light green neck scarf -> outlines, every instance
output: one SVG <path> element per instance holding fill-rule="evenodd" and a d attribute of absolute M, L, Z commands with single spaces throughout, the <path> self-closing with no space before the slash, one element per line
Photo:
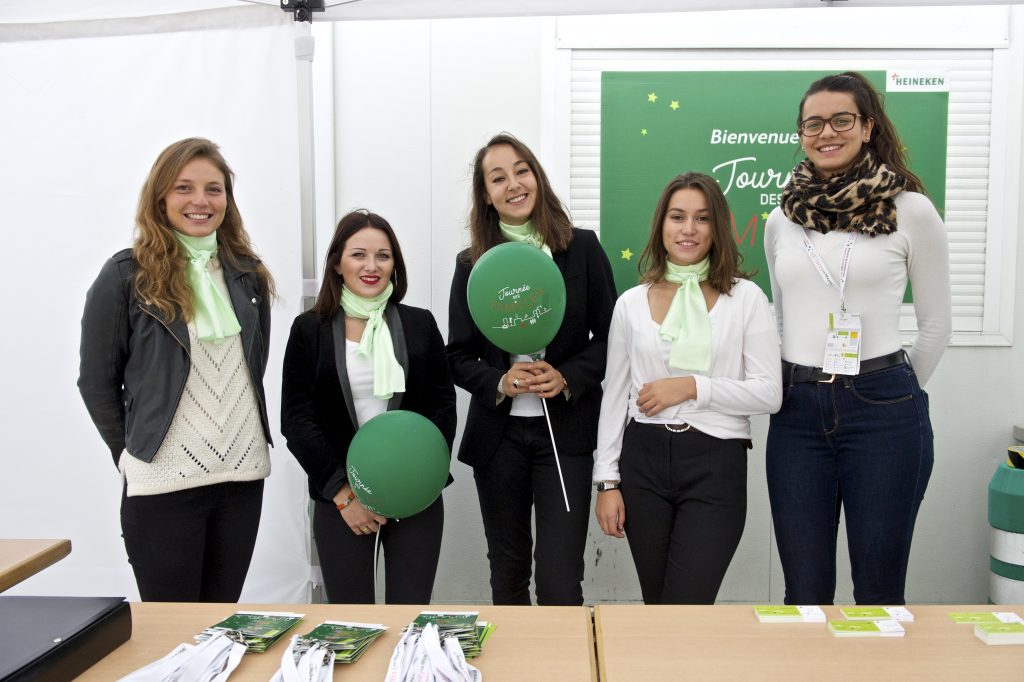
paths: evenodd
<path fill-rule="evenodd" d="M 196 237 L 172 231 L 174 235 L 184 247 L 188 261 L 187 280 L 192 291 L 192 299 L 197 337 L 202 341 L 218 343 L 239 333 L 241 329 L 230 302 L 217 286 L 207 264 L 217 254 L 217 242 L 216 231 L 204 237 Z"/>
<path fill-rule="evenodd" d="M 680 284 L 659 330 L 660 337 L 672 342 L 669 363 L 674 368 L 705 372 L 709 369 L 711 360 L 711 330 L 709 313 L 699 283 L 707 280 L 710 270 L 710 261 L 707 257 L 698 263 L 682 267 L 666 261 L 665 281 Z"/>
<path fill-rule="evenodd" d="M 499 221 L 499 226 L 502 233 L 509 241 L 516 242 L 525 243 L 540 249 L 551 258 L 552 254 L 550 247 L 543 242 L 541 237 L 532 227 L 531 221 L 529 221 L 519 226 L 511 226 Z"/>
<path fill-rule="evenodd" d="M 351 317 L 368 320 L 356 350 L 359 355 L 371 358 L 373 368 L 374 380 L 373 394 L 377 399 L 387 400 L 392 399 L 394 392 L 405 392 L 405 377 L 403 369 L 396 359 L 390 331 L 384 316 L 386 305 L 393 291 L 393 285 L 390 281 L 386 288 L 377 297 L 365 298 L 357 295 L 343 285 L 340 304 L 345 314 Z"/>

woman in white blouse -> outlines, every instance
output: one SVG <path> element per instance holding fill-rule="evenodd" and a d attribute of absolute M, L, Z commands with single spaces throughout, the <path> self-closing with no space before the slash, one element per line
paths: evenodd
<path fill-rule="evenodd" d="M 779 339 L 766 296 L 740 269 L 740 258 L 732 235 L 729 208 L 717 181 L 707 175 L 691 172 L 677 176 L 663 190 L 652 222 L 651 237 L 639 262 L 642 283 L 624 293 L 616 303 L 609 336 L 606 387 L 601 408 L 597 452 L 593 476 L 598 490 L 596 516 L 606 535 L 627 537 L 646 604 L 712 604 L 743 532 L 746 509 L 746 450 L 751 447 L 749 415 L 777 411 L 781 401 Z"/>

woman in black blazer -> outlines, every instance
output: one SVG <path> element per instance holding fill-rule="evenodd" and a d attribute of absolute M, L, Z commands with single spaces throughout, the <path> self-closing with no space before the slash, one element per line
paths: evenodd
<path fill-rule="evenodd" d="M 554 193 L 536 157 L 522 142 L 507 134 L 499 134 L 477 152 L 473 172 L 473 204 L 470 219 L 471 247 L 458 255 L 450 297 L 448 359 L 455 382 L 473 395 L 458 458 L 473 467 L 487 541 L 493 604 L 530 604 L 531 549 L 531 510 L 536 513 L 536 598 L 541 605 L 582 605 L 583 554 L 589 520 L 591 473 L 606 356 L 606 343 L 615 297 L 610 265 L 593 231 L 575 229 Z M 473 324 L 467 301 L 467 282 L 473 265 L 489 248 L 507 241 L 521 241 L 542 249 L 551 256 L 565 279 L 567 304 L 563 323 L 539 360 L 510 355 L 490 343 Z M 541 399 L 547 402 L 571 511 L 566 511 Z"/>
<path fill-rule="evenodd" d="M 387 410 L 403 409 L 424 415 L 437 426 L 451 447 L 456 425 L 455 395 L 447 364 L 443 340 L 430 311 L 399 304 L 407 289 L 406 271 L 398 241 L 389 223 L 377 214 L 357 210 L 340 219 L 326 257 L 321 289 L 314 307 L 294 320 L 284 359 L 282 410 L 282 432 L 289 448 L 308 475 L 309 494 L 314 504 L 313 529 L 328 598 L 331 603 L 374 603 L 373 562 L 375 535 L 380 533 L 385 555 L 386 603 L 429 603 L 440 551 L 444 517 L 442 496 L 425 510 L 398 523 L 372 513 L 355 498 L 347 479 L 347 449 L 357 429 L 371 417 Z"/>

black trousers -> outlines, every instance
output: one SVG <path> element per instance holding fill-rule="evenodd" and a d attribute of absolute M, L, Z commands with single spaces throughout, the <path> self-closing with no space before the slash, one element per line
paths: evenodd
<path fill-rule="evenodd" d="M 380 530 L 380 543 L 385 559 L 385 602 L 389 604 L 429 604 L 439 559 L 444 523 L 443 499 L 440 495 L 431 506 L 416 515 L 400 520 L 390 519 Z M 360 603 L 371 604 L 375 602 L 374 569 L 373 559 L 376 534 L 355 535 L 333 504 L 314 500 L 313 531 L 329 603 Z"/>
<path fill-rule="evenodd" d="M 238 602 L 252 557 L 261 515 L 264 480 L 250 482 L 215 484 L 164 494 L 128 497 L 123 491 L 121 506 L 121 527 L 126 549 L 143 601 L 192 602 Z"/>
<path fill-rule="evenodd" d="M 713 604 L 743 532 L 746 512 L 746 447 L 743 441 L 718 439 L 694 430 L 674 434 L 661 425 L 643 424 L 631 420 L 625 431 L 620 459 L 621 488 L 626 516 L 624 528 L 640 581 L 645 604 Z"/>
<path fill-rule="evenodd" d="M 583 601 L 584 552 L 590 512 L 592 456 L 559 452 L 571 512 L 566 511 L 545 417 L 510 417 L 496 452 L 488 464 L 473 469 L 488 548 L 493 604 L 498 605 L 530 605 L 529 590 L 533 544 L 531 529 L 531 509 L 535 514 L 537 541 L 533 558 L 536 563 L 535 581 L 537 602 L 541 605 L 581 605 Z"/>

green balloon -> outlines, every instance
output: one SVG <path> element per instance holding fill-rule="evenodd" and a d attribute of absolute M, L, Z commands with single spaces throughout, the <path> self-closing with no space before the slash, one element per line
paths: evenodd
<path fill-rule="evenodd" d="M 512 354 L 533 354 L 546 347 L 559 331 L 565 312 L 566 292 L 562 274 L 551 258 L 538 248 L 521 243 L 507 242 L 491 248 L 474 265 L 467 282 L 467 301 L 474 323 L 484 336 L 496 346 Z"/>
<path fill-rule="evenodd" d="M 405 518 L 416 514 L 430 506 L 441 493 L 448 479 L 450 458 L 447 442 L 437 427 L 423 415 L 409 411 L 398 410 L 381 413 L 369 420 L 358 429 L 349 446 L 347 457 L 347 470 L 350 485 L 357 498 L 369 511 L 388 518 Z"/>

